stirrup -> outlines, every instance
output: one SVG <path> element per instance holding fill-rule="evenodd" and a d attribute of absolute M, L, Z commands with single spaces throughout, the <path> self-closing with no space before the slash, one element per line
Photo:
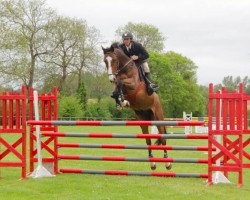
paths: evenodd
<path fill-rule="evenodd" d="M 151 83 L 150 86 L 154 91 L 155 93 L 158 89 L 158 85 L 156 84 Z"/>
<path fill-rule="evenodd" d="M 158 85 L 153 83 L 151 83 L 151 86 L 154 88 L 158 88 Z"/>

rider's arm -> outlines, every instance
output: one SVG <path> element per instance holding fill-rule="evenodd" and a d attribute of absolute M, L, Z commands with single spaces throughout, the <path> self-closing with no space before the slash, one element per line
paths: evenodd
<path fill-rule="evenodd" d="M 138 56 L 140 60 L 145 60 L 149 58 L 149 54 L 148 53 L 145 49 L 141 44 L 138 44 L 138 48 L 139 52 Z"/>

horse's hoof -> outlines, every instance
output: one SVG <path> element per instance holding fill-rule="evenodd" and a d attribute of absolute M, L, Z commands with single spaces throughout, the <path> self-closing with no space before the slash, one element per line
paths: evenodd
<path fill-rule="evenodd" d="M 122 106 L 125 107 L 130 107 L 130 105 L 129 101 L 125 100 L 122 102 Z"/>
<path fill-rule="evenodd" d="M 156 168 L 156 164 L 154 163 L 150 163 L 151 170 L 155 170 Z"/>
<path fill-rule="evenodd" d="M 172 168 L 172 164 L 170 163 L 166 163 L 165 166 L 167 170 L 170 170 Z"/>
<path fill-rule="evenodd" d="M 122 106 L 118 105 L 117 104 L 116 108 L 119 112 L 120 111 L 123 109 Z"/>

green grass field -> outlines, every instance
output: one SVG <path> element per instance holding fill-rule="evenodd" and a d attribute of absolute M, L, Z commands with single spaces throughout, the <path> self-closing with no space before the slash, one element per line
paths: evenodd
<path fill-rule="evenodd" d="M 229 178 L 232 183 L 225 185 L 221 184 L 208 187 L 205 179 L 195 178 L 177 178 L 155 177 L 121 176 L 88 175 L 80 174 L 60 174 L 55 177 L 50 178 L 18 180 L 20 176 L 20 169 L 14 168 L 0 168 L 0 200 L 17 199 L 17 200 L 28 199 L 51 199 L 61 199 L 59 200 L 74 199 L 112 200 L 120 199 L 125 200 L 144 199 L 186 199 L 199 200 L 214 199 L 239 200 L 250 199 L 250 169 L 244 169 L 244 186 L 241 188 L 237 188 L 237 177 L 235 173 L 230 173 Z M 77 168 L 88 169 L 111 170 L 146 171 L 151 171 L 148 163 L 121 162 L 95 161 L 66 161 L 64 160 L 59 162 L 59 168 Z M 116 156 L 147 157 L 147 150 L 128 150 L 120 149 L 116 150 L 106 149 L 72 149 L 63 148 L 58 151 L 62 154 L 77 155 Z M 78 132 L 94 132 L 133 133 L 141 133 L 139 127 L 62 127 L 59 131 Z M 145 144 L 145 139 L 116 139 L 60 138 L 60 142 L 91 143 L 138 144 Z M 173 167 L 169 172 L 207 173 L 207 169 L 206 165 L 196 164 L 185 164 L 173 163 Z M 178 158 L 205 158 L 208 156 L 203 152 L 185 151 L 169 151 L 169 157 Z M 196 146 L 207 145 L 207 140 L 168 140 L 168 145 L 191 145 Z M 166 171 L 163 163 L 157 163 L 157 167 L 156 171 Z M 163 151 L 154 151 L 154 157 L 163 157 Z M 7 159 L 13 159 L 11 156 Z M 3 146 L 0 150 L 3 151 Z"/>

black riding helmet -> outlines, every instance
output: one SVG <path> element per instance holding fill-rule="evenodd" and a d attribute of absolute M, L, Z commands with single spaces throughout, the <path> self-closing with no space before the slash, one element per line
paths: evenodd
<path fill-rule="evenodd" d="M 133 39 L 133 36 L 131 32 L 125 32 L 124 34 L 123 32 L 122 39 L 128 38 Z"/>

